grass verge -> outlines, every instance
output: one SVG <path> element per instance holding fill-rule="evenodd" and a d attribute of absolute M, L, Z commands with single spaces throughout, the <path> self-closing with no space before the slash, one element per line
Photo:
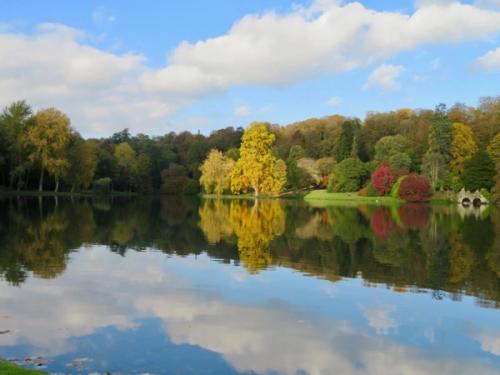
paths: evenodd
<path fill-rule="evenodd" d="M 360 196 L 355 193 L 330 193 L 325 190 L 316 190 L 311 192 L 304 197 L 304 200 L 309 201 L 317 201 L 316 203 L 322 201 L 327 204 L 329 203 L 336 204 L 340 202 L 352 204 L 352 205 L 361 204 L 390 205 L 401 204 L 404 202 L 400 199 L 388 196 L 380 197 L 374 197 Z"/>
<path fill-rule="evenodd" d="M 5 375 L 40 375 L 45 374 L 47 373 L 41 371 L 35 370 L 26 369 L 9 363 L 4 361 L 0 361 L 0 374 Z"/>

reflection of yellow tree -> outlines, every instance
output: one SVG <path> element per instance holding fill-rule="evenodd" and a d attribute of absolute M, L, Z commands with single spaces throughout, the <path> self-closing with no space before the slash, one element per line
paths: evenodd
<path fill-rule="evenodd" d="M 199 209 L 200 221 L 199 225 L 210 244 L 216 244 L 223 240 L 229 237 L 234 233 L 229 219 L 229 205 L 220 200 L 215 200 L 207 199 Z"/>
<path fill-rule="evenodd" d="M 64 232 L 67 226 L 67 218 L 59 212 L 54 212 L 46 217 L 37 225 L 29 225 L 26 230 L 26 234 L 22 240 L 17 243 L 17 250 L 35 275 L 45 278 L 52 278 L 64 271 L 66 264 L 67 249 L 64 242 Z"/>
<path fill-rule="evenodd" d="M 475 256 L 470 247 L 463 243 L 463 237 L 455 232 L 450 234 L 449 240 L 450 248 L 449 258 L 450 264 L 450 281 L 453 283 L 458 283 L 466 279 L 470 274 L 475 261 Z"/>
<path fill-rule="evenodd" d="M 260 270 L 266 268 L 272 261 L 272 257 L 269 248 L 270 243 L 274 237 L 283 234 L 285 227 L 285 213 L 279 201 L 266 201 L 256 202 L 252 205 L 246 201 L 232 201 L 230 208 L 230 222 L 232 227 L 238 238 L 238 247 L 241 263 L 248 269 L 250 273 L 256 273 Z"/>

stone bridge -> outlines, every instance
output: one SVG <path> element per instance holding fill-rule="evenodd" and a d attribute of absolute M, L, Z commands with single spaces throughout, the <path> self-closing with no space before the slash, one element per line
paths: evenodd
<path fill-rule="evenodd" d="M 489 203 L 487 199 L 478 191 L 472 192 L 465 191 L 465 189 L 463 189 L 458 193 L 457 197 L 457 201 L 464 206 L 470 206 L 479 207 L 482 205 L 484 205 Z"/>

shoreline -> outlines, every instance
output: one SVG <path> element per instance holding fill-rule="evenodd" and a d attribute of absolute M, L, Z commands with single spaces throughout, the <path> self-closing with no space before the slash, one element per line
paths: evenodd
<path fill-rule="evenodd" d="M 345 205 L 355 205 L 362 204 L 392 206 L 393 205 L 400 205 L 406 203 L 402 199 L 389 196 L 381 196 L 371 197 L 358 195 L 356 192 L 336 193 L 330 193 L 325 190 L 313 190 L 311 191 L 291 191 L 282 193 L 278 195 L 261 195 L 257 198 L 253 193 L 249 193 L 237 195 L 233 194 L 205 194 L 201 193 L 192 195 L 185 195 L 181 194 L 180 196 L 195 196 L 202 199 L 246 200 L 272 200 L 276 199 L 280 200 L 301 200 L 316 206 L 321 204 L 326 205 L 340 204 Z M 95 198 L 130 197 L 163 196 L 163 194 L 157 193 L 115 192 L 108 194 L 96 194 L 91 191 L 81 191 L 72 193 L 65 191 L 61 192 L 45 191 L 41 192 L 35 191 L 20 191 L 0 190 L 0 198 L 5 197 L 29 197 L 33 198 L 40 197 Z M 427 202 L 421 202 L 432 205 L 452 205 L 457 203 L 450 199 L 441 197 L 432 198 Z"/>

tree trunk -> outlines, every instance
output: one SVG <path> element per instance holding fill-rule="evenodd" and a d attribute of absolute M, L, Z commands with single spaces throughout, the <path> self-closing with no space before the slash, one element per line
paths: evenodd
<path fill-rule="evenodd" d="M 38 191 L 41 192 L 43 191 L 43 186 L 44 174 L 44 170 L 42 166 L 41 170 L 39 182 L 39 187 Z"/>
<path fill-rule="evenodd" d="M 55 188 L 54 192 L 57 193 L 59 188 L 59 177 L 57 176 L 55 176 Z"/>

